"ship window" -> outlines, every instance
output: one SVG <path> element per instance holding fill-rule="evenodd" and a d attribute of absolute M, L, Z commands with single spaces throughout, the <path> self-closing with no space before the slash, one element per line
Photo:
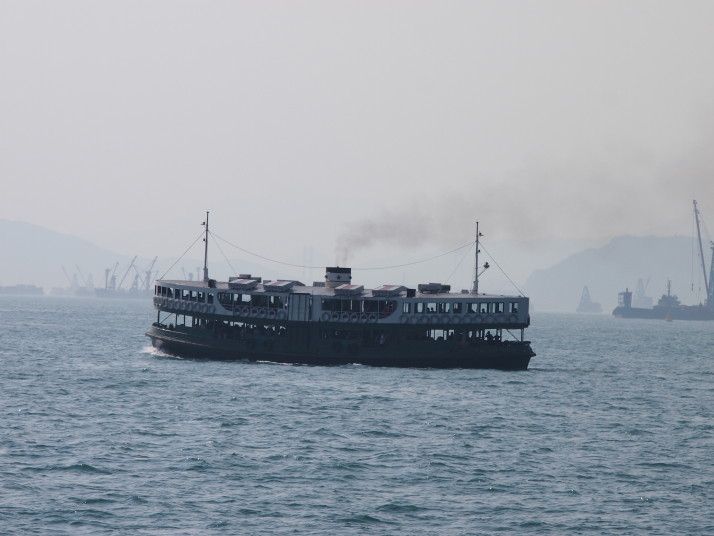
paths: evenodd
<path fill-rule="evenodd" d="M 409 314 L 410 312 L 410 303 L 406 302 L 404 302 L 403 305 L 403 311 L 401 311 L 405 314 Z"/>
<path fill-rule="evenodd" d="M 484 314 L 488 312 L 488 304 L 485 302 L 481 302 L 479 305 L 479 312 L 483 314 Z"/>
<path fill-rule="evenodd" d="M 214 300 L 214 295 L 211 293 L 210 292 L 207 296 L 207 300 L 209 304 L 213 304 Z"/>
<path fill-rule="evenodd" d="M 470 313 L 477 313 L 478 311 L 478 303 L 469 303 L 467 308 L 467 312 Z"/>
<path fill-rule="evenodd" d="M 183 291 L 182 289 L 182 300 L 189 300 L 190 293 L 189 291 L 184 289 Z"/>
<path fill-rule="evenodd" d="M 496 302 L 495 305 L 495 313 L 503 313 L 504 311 L 504 303 L 502 302 Z"/>
<path fill-rule="evenodd" d="M 414 305 L 416 305 L 416 309 L 415 312 L 420 314 L 425 312 L 425 304 L 422 302 L 418 302 Z"/>
<path fill-rule="evenodd" d="M 205 302 L 205 293 L 203 292 L 198 292 L 198 302 L 203 303 Z"/>
<path fill-rule="evenodd" d="M 453 305 L 453 310 L 454 314 L 461 314 L 462 312 L 462 303 L 460 302 L 455 302 Z"/>
<path fill-rule="evenodd" d="M 518 313 L 518 302 L 510 302 L 509 305 L 509 313 Z"/>
<path fill-rule="evenodd" d="M 427 312 L 430 313 L 436 313 L 437 309 L 437 304 L 434 302 L 428 302 L 427 305 Z"/>
<path fill-rule="evenodd" d="M 438 303 L 438 312 L 441 313 L 450 313 L 450 303 Z"/>

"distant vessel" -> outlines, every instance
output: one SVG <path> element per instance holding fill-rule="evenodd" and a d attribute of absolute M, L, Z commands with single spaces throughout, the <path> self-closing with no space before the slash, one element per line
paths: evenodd
<path fill-rule="evenodd" d="M 601 304 L 597 302 L 593 302 L 592 300 L 587 286 L 584 286 L 581 296 L 580 302 L 575 312 L 582 313 L 600 313 L 602 310 Z"/>
<path fill-rule="evenodd" d="M 478 290 L 478 272 L 476 268 L 473 289 L 453 294 L 449 285 L 428 282 L 411 289 L 400 285 L 382 285 L 370 290 L 352 282 L 351 267 L 326 267 L 325 281 L 308 286 L 294 280 L 263 281 L 261 277 L 244 274 L 224 282 L 209 279 L 205 260 L 203 281 L 159 280 L 155 283 L 153 301 L 158 315 L 147 334 L 155 347 L 174 355 L 192 358 L 262 361 L 316 365 L 360 364 L 375 366 L 526 370 L 534 353 L 523 332 L 530 325 L 529 297 L 481 294 Z M 208 256 L 208 219 L 207 215 L 204 258 Z M 477 224 L 476 263 L 478 268 L 479 234 Z"/>
<path fill-rule="evenodd" d="M 19 284 L 21 285 L 4 286 L 0 286 L 0 294 L 11 295 L 43 295 L 44 293 L 43 288 L 33 285 L 29 285 Z"/>
<path fill-rule="evenodd" d="M 633 306 L 633 293 L 628 289 L 618 294 L 618 306 L 614 309 L 612 314 L 617 317 L 624 318 L 659 319 L 671 321 L 676 320 L 714 320 L 714 243 L 711 244 L 712 254 L 709 273 L 707 273 L 706 264 L 704 258 L 700 227 L 700 219 L 696 201 L 693 201 L 697 235 L 705 288 L 707 297 L 705 303 L 693 306 L 682 305 L 677 296 L 671 293 L 671 281 L 667 281 L 667 293 L 662 295 L 657 304 L 650 308 Z"/>

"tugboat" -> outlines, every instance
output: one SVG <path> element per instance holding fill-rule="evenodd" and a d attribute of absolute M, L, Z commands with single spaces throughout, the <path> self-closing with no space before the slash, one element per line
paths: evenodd
<path fill-rule="evenodd" d="M 370 289 L 353 282 L 351 267 L 326 267 L 325 281 L 308 286 L 296 280 L 264 280 L 258 276 L 242 274 L 223 283 L 209 278 L 207 266 L 209 233 L 207 212 L 205 225 L 204 281 L 160 280 L 155 282 L 153 302 L 158 316 L 147 333 L 154 347 L 169 354 L 194 359 L 242 360 L 311 365 L 333 365 L 356 364 L 375 366 L 526 370 L 534 353 L 523 332 L 530 324 L 528 297 L 482 294 L 478 288 L 478 268 L 474 270 L 474 283 L 471 291 L 452 292 L 449 284 L 422 283 L 415 288 L 389 284 Z M 476 264 L 477 268 L 480 233 L 476 225 Z"/>
<path fill-rule="evenodd" d="M 632 292 L 628 289 L 618 294 L 618 305 L 613 311 L 613 315 L 620 318 L 658 319 L 667 321 L 680 320 L 714 320 L 714 243 L 711 244 L 712 256 L 708 277 L 703 254 L 703 249 L 700 228 L 700 220 L 696 199 L 693 203 L 695 220 L 704 282 L 707 297 L 704 304 L 688 306 L 682 304 L 676 295 L 671 293 L 671 281 L 667 280 L 667 293 L 662 295 L 657 304 L 651 308 L 633 307 Z"/>

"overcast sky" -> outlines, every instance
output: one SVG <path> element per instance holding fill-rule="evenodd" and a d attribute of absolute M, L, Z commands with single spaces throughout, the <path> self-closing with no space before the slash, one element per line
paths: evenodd
<path fill-rule="evenodd" d="M 705 217 L 714 222 L 714 1 L 700 1 L 326 1 L 23 1 L 0 0 L 0 218 L 29 222 L 74 235 L 130 256 L 179 256 L 199 233 L 206 210 L 210 210 L 212 231 L 233 243 L 263 256 L 294 263 L 367 265 L 375 259 L 405 259 L 451 250 L 472 239 L 477 219 L 492 240 L 524 240 L 536 245 L 556 238 L 586 245 L 618 235 L 691 234 L 691 201 L 696 198 Z M 421 244 L 419 252 L 402 248 Z"/>

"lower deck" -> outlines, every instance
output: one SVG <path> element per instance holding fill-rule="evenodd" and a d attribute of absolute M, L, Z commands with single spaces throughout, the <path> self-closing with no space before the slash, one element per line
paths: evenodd
<path fill-rule="evenodd" d="M 156 321 L 147 334 L 156 348 L 182 357 L 233 360 L 272 361 L 286 363 L 331 365 L 355 363 L 376 366 L 455 368 L 491 368 L 507 370 L 525 370 L 534 354 L 528 341 L 499 329 L 482 329 L 459 326 L 452 329 L 417 326 L 407 324 L 390 326 L 322 323 L 251 323 L 222 321 L 206 318 L 175 315 L 172 323 Z"/>

